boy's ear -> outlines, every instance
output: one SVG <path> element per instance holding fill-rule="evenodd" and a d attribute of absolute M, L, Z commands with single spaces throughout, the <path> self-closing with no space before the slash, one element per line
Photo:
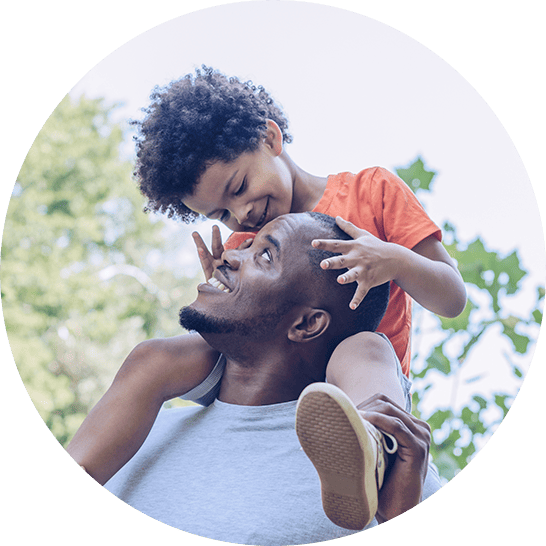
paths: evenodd
<path fill-rule="evenodd" d="M 283 150 L 283 137 L 281 129 L 275 121 L 269 119 L 266 121 L 267 125 L 266 134 L 264 138 L 264 144 L 277 156 L 281 154 Z"/>
<path fill-rule="evenodd" d="M 290 340 L 297 343 L 303 343 L 314 340 L 326 332 L 330 324 L 331 316 L 328 312 L 322 309 L 307 309 L 306 311 L 300 314 L 289 329 L 287 335 Z"/>

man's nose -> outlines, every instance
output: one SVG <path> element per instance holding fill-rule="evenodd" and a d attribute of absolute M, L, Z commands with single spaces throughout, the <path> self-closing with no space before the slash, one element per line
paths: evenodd
<path fill-rule="evenodd" d="M 242 261 L 242 251 L 234 249 L 229 249 L 223 251 L 221 258 L 223 265 L 227 266 L 230 270 L 237 270 L 240 268 Z"/>

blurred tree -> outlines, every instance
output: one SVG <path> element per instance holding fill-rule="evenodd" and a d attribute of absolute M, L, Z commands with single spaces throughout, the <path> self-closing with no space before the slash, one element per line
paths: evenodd
<path fill-rule="evenodd" d="M 412 377 L 415 387 L 413 397 L 415 413 L 428 421 L 433 431 L 432 455 L 444 478 L 450 479 L 468 463 L 477 450 L 493 433 L 506 414 L 523 378 L 524 373 L 514 356 L 527 354 L 537 337 L 542 318 L 544 287 L 537 287 L 534 306 L 524 317 L 508 313 L 507 299 L 519 293 L 526 273 L 522 268 L 516 251 L 504 256 L 492 250 L 479 237 L 468 243 L 460 242 L 454 226 L 447 222 L 443 227 L 444 243 L 449 253 L 456 261 L 467 288 L 468 300 L 465 310 L 459 317 L 452 319 L 436 317 L 414 303 L 414 319 Z M 438 406 L 437 401 L 432 412 L 423 411 L 424 402 L 438 387 L 438 377 L 442 376 L 449 384 L 451 393 L 457 394 L 464 384 L 479 383 L 481 376 L 464 374 L 463 369 L 471 354 L 491 330 L 510 342 L 513 351 L 505 353 L 505 365 L 511 369 L 514 379 L 510 392 L 485 393 L 476 389 L 466 402 L 456 404 L 455 396 L 443 397 L 444 403 Z M 417 195 L 431 191 L 436 172 L 426 170 L 423 160 L 418 158 L 406 168 L 397 168 L 397 173 Z M 495 373 L 501 373 L 502 362 L 492 362 Z"/>
<path fill-rule="evenodd" d="M 40 414 L 58 440 L 65 445 L 91 407 L 106 388 L 114 372 L 134 345 L 146 337 L 179 334 L 175 318 L 189 280 L 179 280 L 166 266 L 148 265 L 147 258 L 152 249 L 162 250 L 161 223 L 142 213 L 142 199 L 131 177 L 131 164 L 120 160 L 120 146 L 124 137 L 121 127 L 110 120 L 111 108 L 106 108 L 100 100 L 79 99 L 76 103 L 67 97 L 59 104 L 38 135 L 19 174 L 8 209 L 3 237 L 1 284 L 3 309 L 7 331 L 14 358 L 29 394 Z"/>

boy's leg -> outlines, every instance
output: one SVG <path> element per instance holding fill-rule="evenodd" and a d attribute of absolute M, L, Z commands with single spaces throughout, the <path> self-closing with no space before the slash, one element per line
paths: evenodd
<path fill-rule="evenodd" d="M 376 394 L 381 393 L 386 395 L 403 408 L 407 406 L 407 394 L 402 386 L 399 374 L 399 364 L 390 343 L 379 335 L 372 333 L 361 333 L 346 340 L 336 348 L 327 367 L 327 381 L 332 385 L 318 384 L 310 385 L 302 394 L 299 399 L 296 421 L 297 432 L 304 450 L 317 470 L 321 483 L 323 506 L 328 517 L 339 526 L 351 529 L 362 529 L 372 520 L 377 509 L 378 491 L 389 463 L 389 453 L 396 451 L 396 441 L 391 437 L 387 438 L 372 425 L 362 418 L 356 407 Z"/>
<path fill-rule="evenodd" d="M 199 335 L 184 335 L 169 339 L 144 342 L 136 347 L 126 359 L 109 389 L 88 415 L 67 447 L 68 453 L 99 483 L 104 484 L 136 453 L 146 438 L 164 401 L 180 396 L 205 379 L 215 365 L 219 355 Z"/>
<path fill-rule="evenodd" d="M 352 401 L 357 406 L 375 394 L 381 393 L 387 396 L 400 406 L 405 408 L 407 399 L 398 374 L 399 363 L 390 343 L 380 335 L 372 332 L 362 332 L 344 340 L 334 351 L 329 361 L 326 372 L 326 378 L 327 382 L 339 387 Z"/>

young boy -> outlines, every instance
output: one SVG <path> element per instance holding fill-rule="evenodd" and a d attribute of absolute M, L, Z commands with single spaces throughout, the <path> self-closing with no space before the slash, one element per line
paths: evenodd
<path fill-rule="evenodd" d="M 338 254 L 324 259 L 320 266 L 326 269 L 342 269 L 339 283 L 357 283 L 351 307 L 356 309 L 369 289 L 391 280 L 391 292 L 388 310 L 378 329 L 389 339 L 367 332 L 346 339 L 334 352 L 327 368 L 327 382 L 340 388 L 356 406 L 379 392 L 405 407 L 405 395 L 399 377 L 399 359 L 404 375 L 409 376 L 411 313 L 411 297 L 433 312 L 450 318 L 459 314 L 467 303 L 461 276 L 442 245 L 440 229 L 430 220 L 406 184 L 382 168 L 369 168 L 355 175 L 347 173 L 321 178 L 303 171 L 287 154 L 284 146 L 292 141 L 285 116 L 265 90 L 205 67 L 153 93 L 145 119 L 138 125 L 136 177 L 148 201 L 147 208 L 191 223 L 201 216 L 220 221 L 234 231 L 225 247 L 237 247 L 272 219 L 290 212 L 318 211 L 338 218 L 338 225 L 354 239 L 345 241 L 313 241 L 314 247 Z M 136 453 L 149 431 L 163 402 L 179 395 L 209 405 L 218 392 L 222 372 L 220 355 L 210 348 L 197 333 L 142 342 L 128 356 L 107 393 L 92 410 L 66 450 L 100 483 L 104 483 Z M 215 263 L 222 258 L 223 247 L 217 228 L 213 228 L 212 253 L 207 249 L 198 235 L 194 236 L 208 283 L 219 286 L 212 276 Z M 316 460 L 309 454 L 321 477 L 323 490 L 331 486 Z"/>

